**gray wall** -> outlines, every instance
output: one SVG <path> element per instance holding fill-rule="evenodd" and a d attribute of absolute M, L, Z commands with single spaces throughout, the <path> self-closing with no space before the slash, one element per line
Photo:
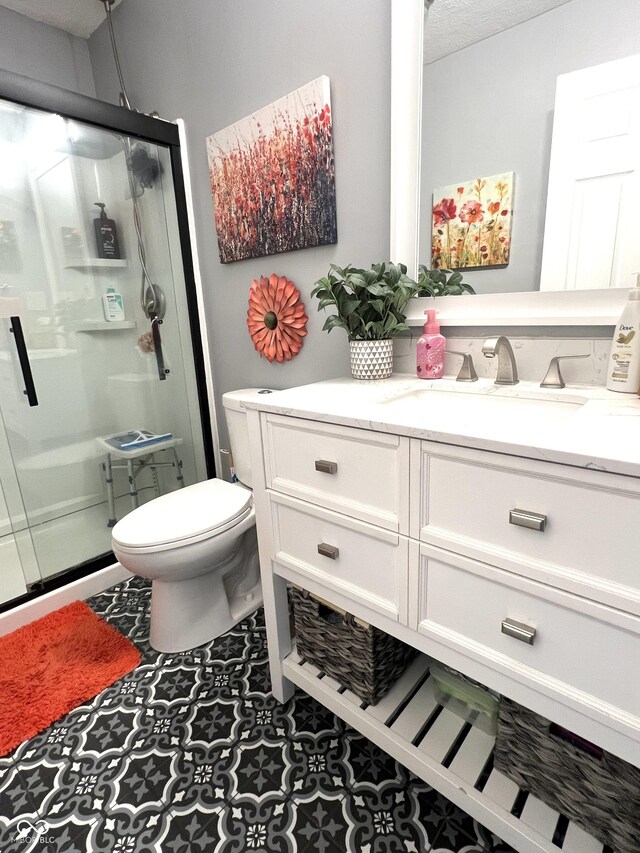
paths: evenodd
<path fill-rule="evenodd" d="M 430 265 L 431 203 L 433 188 L 511 170 L 515 171 L 513 235 L 510 265 L 503 269 L 464 272 L 464 278 L 479 292 L 503 292 L 537 290 L 539 286 L 556 79 L 561 74 L 640 52 L 640 10 L 638 0 L 619 0 L 605 5 L 599 0 L 575 0 L 569 3 L 436 62 L 425 66 L 423 97 L 423 138 L 421 212 L 421 260 Z"/>
<path fill-rule="evenodd" d="M 158 110 L 164 118 L 183 117 L 187 126 L 198 239 L 217 393 L 248 386 L 289 387 L 349 373 L 348 344 L 342 331 L 321 332 L 323 317 L 308 296 L 315 281 L 327 272 L 330 263 L 364 265 L 387 258 L 389 247 L 390 46 L 390 3 L 386 0 L 317 0 L 314 4 L 293 0 L 236 0 L 232 3 L 213 3 L 209 0 L 128 0 L 114 11 L 114 21 L 125 81 L 132 104 L 142 111 Z M 330 76 L 336 170 L 338 244 L 224 265 L 219 263 L 204 138 L 323 74 Z M 253 278 L 274 272 L 288 277 L 301 289 L 310 319 L 303 349 L 295 359 L 283 365 L 269 363 L 256 354 L 246 328 L 248 290 Z M 105 25 L 90 38 L 89 45 L 98 98 L 115 102 L 119 93 Z"/>
<path fill-rule="evenodd" d="M 18 13 L 0 6 L 0 67 L 4 69 L 90 96 L 96 96 L 94 87 L 87 42 L 56 28 L 35 21 Z"/>

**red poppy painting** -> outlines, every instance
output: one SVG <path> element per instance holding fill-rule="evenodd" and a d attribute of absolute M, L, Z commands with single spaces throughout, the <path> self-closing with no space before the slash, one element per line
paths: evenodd
<path fill-rule="evenodd" d="M 337 242 L 335 179 L 329 77 L 323 76 L 230 126 L 208 137 L 207 146 L 211 187 L 221 263 L 226 263 Z"/>
<path fill-rule="evenodd" d="M 461 184 L 455 184 L 434 190 L 432 224 L 432 268 L 451 269 L 507 266 L 510 255 L 514 173 L 510 172 L 485 178 L 480 178 Z"/>

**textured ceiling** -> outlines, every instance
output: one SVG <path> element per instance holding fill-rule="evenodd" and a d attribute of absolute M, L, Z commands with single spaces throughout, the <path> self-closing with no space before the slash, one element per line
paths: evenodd
<path fill-rule="evenodd" d="M 563 5 L 572 0 L 499 0 L 435 0 L 429 9 L 425 27 L 424 58 L 425 63 L 429 63 L 537 16 L 556 7 Z"/>
<path fill-rule="evenodd" d="M 105 19 L 105 9 L 102 0 L 0 0 L 0 5 L 29 17 L 35 20 L 58 28 L 83 38 L 88 38 L 100 25 Z M 117 6 L 122 0 L 115 0 L 112 6 Z"/>
<path fill-rule="evenodd" d="M 561 5 L 572 0 L 434 0 L 429 12 L 425 34 L 425 62 L 431 62 Z M 1 5 L 41 22 L 48 24 L 87 39 L 104 20 L 105 12 L 102 0 L 0 0 Z M 114 5 L 118 5 L 122 0 L 115 0 Z"/>

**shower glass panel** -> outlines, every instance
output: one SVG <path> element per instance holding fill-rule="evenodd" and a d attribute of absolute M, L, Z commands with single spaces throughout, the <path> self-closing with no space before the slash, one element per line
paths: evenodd
<path fill-rule="evenodd" d="M 41 579 L 30 531 L 28 526 L 19 488 L 15 478 L 4 425 L 0 415 L 0 471 L 5 477 L 0 479 L 0 605 L 25 594 L 31 584 L 36 583 Z"/>
<path fill-rule="evenodd" d="M 4 425 L 0 445 L 0 546 L 3 542 L 3 518 L 8 554 L 18 532 L 27 530 L 32 549 L 25 585 L 57 575 L 110 551 L 111 525 L 136 505 L 207 476 L 170 152 L 169 148 L 0 99 L 0 417 Z M 135 450 L 108 443 L 108 438 L 141 430 L 170 437 Z M 109 289 L 123 297 L 124 316 L 112 321 L 105 312 L 105 296 Z M 16 493 L 14 503 L 22 506 L 22 520 L 11 519 L 6 497 L 7 483 Z M 105 204 L 107 223 L 99 222 L 100 206 Z"/>

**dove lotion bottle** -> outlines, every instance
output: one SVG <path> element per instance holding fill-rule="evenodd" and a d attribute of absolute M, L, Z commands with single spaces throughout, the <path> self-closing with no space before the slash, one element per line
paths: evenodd
<path fill-rule="evenodd" d="M 629 296 L 615 331 L 609 361 L 606 386 L 609 390 L 630 393 L 637 393 L 640 386 L 640 286 L 629 291 Z M 640 273 L 638 279 L 638 286 L 640 283 Z"/>

